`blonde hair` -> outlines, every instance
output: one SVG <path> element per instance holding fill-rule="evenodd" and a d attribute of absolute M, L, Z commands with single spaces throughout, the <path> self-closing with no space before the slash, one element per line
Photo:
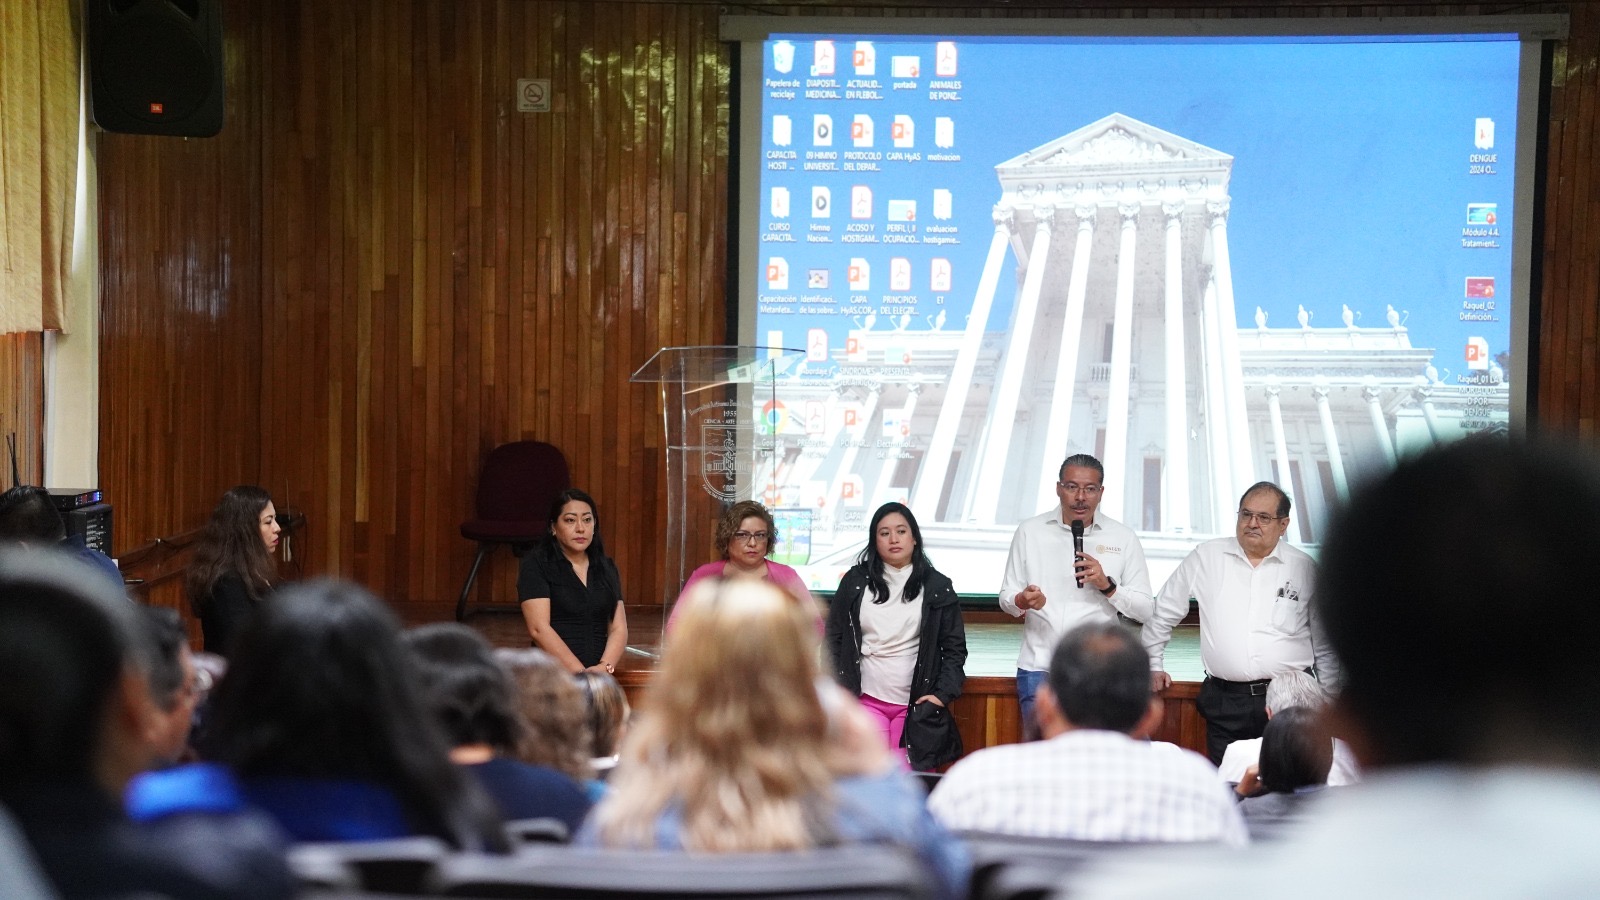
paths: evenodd
<path fill-rule="evenodd" d="M 590 751 L 596 759 L 616 755 L 620 738 L 625 732 L 631 710 L 626 694 L 612 675 L 604 672 L 585 670 L 571 676 L 583 695 L 588 713 L 588 730 L 592 743 Z"/>
<path fill-rule="evenodd" d="M 516 687 L 516 706 L 526 726 L 515 750 L 515 756 L 523 762 L 553 768 L 581 781 L 593 777 L 587 707 L 581 690 L 560 665 L 549 655 L 537 649 L 495 650 L 496 659 L 509 670 Z"/>
<path fill-rule="evenodd" d="M 851 769 L 852 761 L 829 740 L 829 717 L 818 689 L 820 648 L 815 623 L 785 592 L 762 581 L 707 579 L 689 593 L 678 621 L 666 637 L 661 666 L 644 701 L 643 714 L 625 738 L 610 792 L 594 813 L 602 844 L 641 848 L 653 846 L 658 818 L 670 812 L 681 817 L 680 835 L 684 850 L 711 852 L 783 851 L 814 847 L 829 836 L 833 778 Z"/>

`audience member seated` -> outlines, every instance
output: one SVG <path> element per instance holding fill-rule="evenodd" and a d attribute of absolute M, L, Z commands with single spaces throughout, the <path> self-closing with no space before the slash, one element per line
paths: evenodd
<path fill-rule="evenodd" d="M 813 615 L 782 590 L 758 580 L 707 580 L 686 598 L 676 625 L 666 636 L 662 661 L 647 697 L 648 707 L 629 731 L 609 791 L 578 836 L 581 845 L 713 853 L 796 851 L 836 843 L 896 843 L 914 851 L 941 885 L 941 896 L 963 896 L 970 867 L 965 849 L 928 816 L 919 786 L 895 766 L 879 735 L 855 700 L 827 679 L 819 662 L 819 637 Z"/>
<path fill-rule="evenodd" d="M 495 657 L 510 673 L 515 689 L 515 701 L 526 730 L 515 751 L 516 757 L 525 763 L 550 768 L 585 784 L 594 778 L 587 713 L 581 690 L 573 679 L 553 657 L 537 649 L 496 649 Z"/>
<path fill-rule="evenodd" d="M 431 835 L 464 850 L 505 849 L 508 843 L 491 801 L 467 774 L 449 761 L 447 744 L 422 701 L 412 660 L 401 643 L 397 618 L 364 590 L 343 582 L 322 580 L 279 590 L 242 631 L 227 674 L 214 691 L 202 754 L 233 769 L 250 801 L 271 813 L 297 841 L 341 841 Z"/>
<path fill-rule="evenodd" d="M 1299 670 L 1293 670 L 1275 675 L 1267 689 L 1265 698 L 1266 712 L 1269 720 L 1277 711 L 1299 706 L 1318 712 L 1326 708 L 1329 695 L 1315 676 Z M 1219 773 L 1225 781 L 1235 784 L 1241 782 L 1247 769 L 1256 764 L 1261 752 L 1262 738 L 1235 741 L 1229 744 L 1218 767 Z M 1347 743 L 1334 737 L 1332 767 L 1327 780 L 1328 787 L 1346 786 L 1360 781 L 1360 770 Z"/>
<path fill-rule="evenodd" d="M 745 577 L 763 579 L 786 591 L 807 609 L 817 613 L 819 628 L 822 622 L 820 611 L 803 579 L 792 567 L 768 559 L 780 540 L 775 521 L 770 511 L 758 501 L 746 500 L 732 504 L 724 511 L 716 524 L 715 543 L 720 559 L 697 567 L 686 581 L 665 626 L 668 631 L 674 627 L 681 602 L 699 582 L 709 578 L 725 577 L 730 578 Z"/>
<path fill-rule="evenodd" d="M 189 741 L 200 692 L 200 677 L 187 642 L 187 636 L 177 611 L 160 607 L 140 607 L 141 619 L 152 654 L 149 664 L 150 691 L 158 717 L 149 736 L 157 767 L 171 766 L 182 761 L 193 761 Z"/>
<path fill-rule="evenodd" d="M 613 770 L 618 760 L 618 750 L 627 728 L 631 710 L 626 694 L 614 678 L 606 673 L 584 672 L 572 677 L 582 691 L 587 712 L 587 730 L 590 738 L 591 766 L 595 777 L 589 782 L 592 796 L 597 801 L 604 791 L 604 781 Z"/>
<path fill-rule="evenodd" d="M 1250 767 L 1237 789 L 1242 798 L 1239 807 L 1254 840 L 1280 836 L 1284 828 L 1302 820 L 1308 806 L 1326 789 L 1333 756 L 1332 743 L 1316 712 L 1303 707 L 1291 707 L 1270 718 L 1263 737 L 1259 765 Z"/>
<path fill-rule="evenodd" d="M 160 715 L 150 697 L 149 647 L 135 606 L 96 571 L 66 556 L 41 551 L 0 553 L 0 802 L 12 813 L 49 879 L 64 898 L 156 896 L 175 898 L 276 898 L 292 896 L 293 884 L 284 860 L 283 835 L 264 817 L 233 809 L 172 816 L 151 827 L 128 820 L 118 800 L 131 778 L 154 761 L 148 736 L 159 729 Z"/>
<path fill-rule="evenodd" d="M 88 546 L 83 535 L 68 534 L 62 517 L 45 488 L 27 485 L 17 485 L 0 494 L 0 542 L 12 542 L 36 548 L 57 548 L 101 573 L 120 591 L 125 592 L 124 582 L 118 565 L 103 553 Z"/>
<path fill-rule="evenodd" d="M 1343 678 L 1329 725 L 1348 740 L 1363 768 L 1364 784 L 1323 797 L 1314 815 L 1282 841 L 1252 850 L 1250 861 L 1210 858 L 1183 865 L 1110 864 L 1079 885 L 1078 897 L 1240 898 L 1276 889 L 1302 898 L 1397 897 L 1508 898 L 1593 896 L 1600 874 L 1594 839 L 1600 828 L 1600 674 L 1593 653 L 1600 617 L 1594 591 L 1600 568 L 1600 476 L 1591 447 L 1580 450 L 1501 435 L 1462 439 L 1403 459 L 1393 471 L 1358 488 L 1324 533 L 1318 589 L 1329 640 L 1341 659 Z"/>
<path fill-rule="evenodd" d="M 425 700 L 453 745 L 449 758 L 472 773 L 494 801 L 505 820 L 553 818 L 565 823 L 570 833 L 576 831 L 591 806 L 586 791 L 576 780 L 552 768 L 527 764 L 509 756 L 528 731 L 516 709 L 513 684 L 509 673 L 495 660 L 492 647 L 476 630 L 454 622 L 425 625 L 408 631 L 403 638 L 417 661 Z"/>
<path fill-rule="evenodd" d="M 245 484 L 228 490 L 215 508 L 201 537 L 196 543 L 185 581 L 191 610 L 201 621 L 205 651 L 225 657 L 232 653 L 232 644 L 278 581 L 274 555 L 281 531 L 271 498 L 263 488 Z"/>
<path fill-rule="evenodd" d="M 1220 842 L 1232 845 L 1247 844 L 1247 833 L 1233 797 L 1205 757 L 1169 744 L 1141 740 L 1133 735 L 1146 733 L 1162 716 L 1161 700 L 1149 691 L 1149 659 L 1136 633 L 1117 623 L 1084 625 L 1067 632 L 1053 653 L 1047 678 L 1036 698 L 1035 708 L 1044 741 L 997 746 L 975 752 L 952 766 L 929 796 L 929 809 L 949 829 L 1104 842 Z"/>

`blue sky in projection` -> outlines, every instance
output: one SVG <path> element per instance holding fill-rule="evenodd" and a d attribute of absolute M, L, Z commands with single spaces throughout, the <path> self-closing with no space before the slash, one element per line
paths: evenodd
<path fill-rule="evenodd" d="M 1001 193 L 993 166 L 1116 111 L 1233 156 L 1229 234 L 1239 325 L 1251 327 L 1259 305 L 1275 327 L 1294 326 L 1299 305 L 1311 310 L 1313 326 L 1338 326 L 1344 303 L 1362 314 L 1358 326 L 1383 326 L 1387 303 L 1406 314 L 1414 345 L 1438 348 L 1439 367 L 1462 372 L 1461 349 L 1469 336 L 1486 336 L 1494 354 L 1507 349 L 1519 43 L 1510 37 L 1437 41 L 1127 40 L 960 39 L 958 101 L 929 99 L 935 38 L 873 37 L 883 100 L 775 99 L 763 89 L 763 151 L 773 149 L 773 115 L 785 114 L 794 122 L 793 148 L 804 161 L 814 113 L 829 113 L 842 131 L 855 111 L 870 113 L 885 136 L 896 113 L 917 122 L 917 151 L 931 153 L 934 116 L 952 117 L 960 162 L 883 163 L 878 173 L 763 171 L 760 229 L 775 221 L 767 199 L 772 186 L 789 186 L 799 213 L 816 185 L 828 185 L 841 208 L 854 184 L 869 184 L 879 205 L 899 196 L 929 203 L 934 188 L 950 189 L 961 243 L 953 248 L 761 244 L 760 254 L 785 253 L 793 274 L 789 295 L 801 294 L 810 266 L 841 272 L 854 256 L 875 255 L 874 276 L 890 255 L 910 255 L 919 274 L 935 255 L 951 259 L 954 281 L 942 307 L 920 290 L 913 328 L 922 327 L 941 307 L 958 328 L 975 294 L 992 230 L 989 210 Z M 1498 322 L 1461 322 L 1467 277 L 1495 278 Z M 1463 249 L 1469 204 L 1493 204 L 1499 249 Z M 814 35 L 774 35 L 797 46 L 793 73 L 775 73 L 770 41 L 765 54 L 766 78 L 806 78 Z M 891 91 L 890 57 L 917 55 L 924 68 L 916 90 Z M 790 315 L 757 318 L 758 340 L 780 327 L 789 346 L 802 346 L 804 324 Z M 839 85 L 853 77 L 849 55 L 856 36 L 837 36 Z M 1012 292 L 1001 287 L 989 328 L 1006 328 Z M 1480 117 L 1494 120 L 1494 147 L 1475 145 L 1475 124 Z M 837 316 L 812 323 L 841 339 L 854 320 Z M 1472 173 L 1473 155 L 1494 155 L 1493 172 Z M 828 292 L 846 300 L 842 276 L 836 275 Z M 852 149 L 845 131 L 832 149 Z M 1001 286 L 1013 283 L 1009 258 Z M 789 218 L 800 231 L 808 220 L 798 215 Z M 834 218 L 835 238 L 848 219 Z M 771 294 L 758 271 L 759 294 Z M 874 283 L 874 303 L 885 288 Z"/>

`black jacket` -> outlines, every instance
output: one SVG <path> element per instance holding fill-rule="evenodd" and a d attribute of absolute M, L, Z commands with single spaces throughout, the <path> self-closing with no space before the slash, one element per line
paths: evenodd
<path fill-rule="evenodd" d="M 927 693 L 938 697 L 947 707 L 962 691 L 967 653 L 963 621 L 957 595 L 949 578 L 930 568 L 923 589 L 923 606 L 918 654 L 908 704 Z M 831 655 L 835 681 L 856 695 L 861 694 L 860 653 L 861 641 L 860 608 L 869 587 L 866 565 L 857 565 L 846 573 L 830 605 L 825 635 L 826 644 Z"/>

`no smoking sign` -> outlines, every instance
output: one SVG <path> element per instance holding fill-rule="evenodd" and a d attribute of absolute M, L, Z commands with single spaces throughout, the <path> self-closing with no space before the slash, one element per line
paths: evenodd
<path fill-rule="evenodd" d="M 549 112 L 551 108 L 551 83 L 549 79 L 519 79 L 517 83 L 517 108 L 519 112 Z"/>

